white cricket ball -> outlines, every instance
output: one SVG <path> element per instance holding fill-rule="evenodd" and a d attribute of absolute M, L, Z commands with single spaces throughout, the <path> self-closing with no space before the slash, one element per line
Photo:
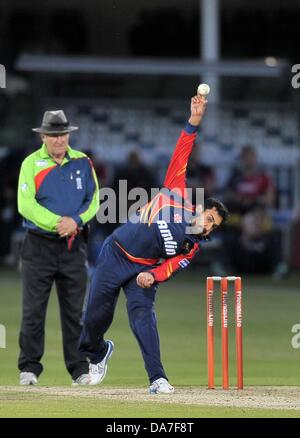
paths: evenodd
<path fill-rule="evenodd" d="M 207 96 L 210 92 L 210 88 L 208 84 L 203 83 L 199 85 L 197 90 L 197 94 L 199 94 L 203 96 Z"/>

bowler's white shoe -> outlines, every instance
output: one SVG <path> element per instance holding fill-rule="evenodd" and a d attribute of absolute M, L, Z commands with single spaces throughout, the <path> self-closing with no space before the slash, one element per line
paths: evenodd
<path fill-rule="evenodd" d="M 89 374 L 81 374 L 79 377 L 74 380 L 72 380 L 72 386 L 85 385 L 89 385 Z"/>
<path fill-rule="evenodd" d="M 89 368 L 89 384 L 91 385 L 95 385 L 101 383 L 105 377 L 107 370 L 107 364 L 108 360 L 112 354 L 114 349 L 114 345 L 112 341 L 110 340 L 107 341 L 108 349 L 105 356 L 102 361 L 96 364 L 94 364 L 90 363 Z"/>
<path fill-rule="evenodd" d="M 34 373 L 30 372 L 21 372 L 20 375 L 20 385 L 36 385 L 38 381 L 37 377 Z"/>
<path fill-rule="evenodd" d="M 165 378 L 160 378 L 151 383 L 149 390 L 150 394 L 169 394 L 174 393 L 174 389 Z"/>

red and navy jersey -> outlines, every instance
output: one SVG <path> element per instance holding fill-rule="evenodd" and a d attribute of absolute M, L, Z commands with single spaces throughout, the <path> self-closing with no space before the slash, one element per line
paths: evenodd
<path fill-rule="evenodd" d="M 186 171 L 188 160 L 192 150 L 196 136 L 197 127 L 193 126 L 188 123 L 185 129 L 181 134 L 179 138 L 165 177 L 163 189 L 147 204 L 138 211 L 135 217 L 131 217 L 127 223 L 117 228 L 113 234 L 116 243 L 127 257 L 133 262 L 151 266 L 151 270 L 157 282 L 165 281 L 178 269 L 186 267 L 199 249 L 200 237 L 187 233 L 187 228 L 194 212 L 194 207 L 190 202 L 184 190 L 186 186 Z M 162 259 L 166 260 L 158 265 Z"/>

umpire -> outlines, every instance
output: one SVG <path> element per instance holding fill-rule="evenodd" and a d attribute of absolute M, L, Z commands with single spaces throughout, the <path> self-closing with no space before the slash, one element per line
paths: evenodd
<path fill-rule="evenodd" d="M 48 301 L 53 283 L 55 282 L 58 296 L 63 339 L 64 356 L 66 367 L 71 376 L 74 384 L 88 384 L 88 364 L 85 356 L 78 351 L 78 341 L 81 328 L 80 319 L 86 288 L 87 277 L 86 264 L 86 238 L 87 224 L 95 215 L 99 207 L 99 198 L 97 178 L 90 159 L 83 153 L 72 149 L 69 145 L 69 134 L 79 128 L 70 125 L 63 111 L 45 111 L 41 127 L 32 130 L 39 133 L 43 142 L 41 148 L 31 154 L 23 161 L 20 172 L 18 190 L 18 210 L 24 219 L 23 223 L 27 230 L 21 254 L 23 291 L 22 321 L 19 339 L 20 351 L 18 363 L 21 385 L 35 385 L 43 369 L 41 362 L 44 351 L 45 320 Z"/>

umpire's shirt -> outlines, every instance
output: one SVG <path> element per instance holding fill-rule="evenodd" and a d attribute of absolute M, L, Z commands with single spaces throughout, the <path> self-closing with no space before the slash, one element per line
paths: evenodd
<path fill-rule="evenodd" d="M 60 217 L 67 216 L 73 218 L 77 224 L 79 228 L 94 217 L 99 207 L 99 201 L 98 184 L 96 176 L 90 160 L 84 153 L 73 150 L 69 145 L 63 161 L 59 166 L 48 153 L 44 143 L 41 148 L 30 155 L 22 163 L 19 179 L 18 194 L 18 210 L 24 219 L 24 226 L 28 228 L 42 233 L 51 234 L 57 234 L 56 226 Z"/>

